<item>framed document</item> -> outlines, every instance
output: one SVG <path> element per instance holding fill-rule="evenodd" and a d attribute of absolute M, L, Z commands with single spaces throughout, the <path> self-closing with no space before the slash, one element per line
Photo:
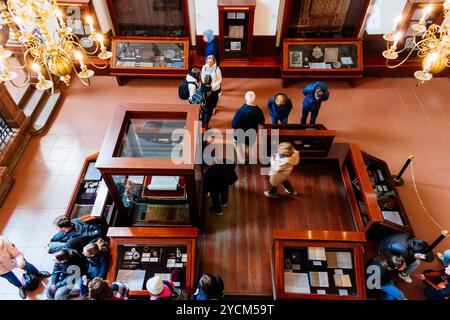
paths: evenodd
<path fill-rule="evenodd" d="M 324 53 L 324 61 L 332 63 L 333 62 L 337 62 L 338 60 L 339 48 L 335 47 L 336 48 L 325 48 Z"/>
<path fill-rule="evenodd" d="M 242 39 L 244 38 L 244 26 L 231 26 L 230 24 L 229 29 L 229 38 Z"/>
<path fill-rule="evenodd" d="M 236 42 L 232 41 L 234 42 L 230 42 L 230 47 L 231 51 L 240 51 L 241 49 L 241 42 L 237 41 Z"/>
<path fill-rule="evenodd" d="M 289 52 L 289 63 L 290 67 L 302 68 L 303 66 L 303 53 L 300 51 L 293 51 Z"/>

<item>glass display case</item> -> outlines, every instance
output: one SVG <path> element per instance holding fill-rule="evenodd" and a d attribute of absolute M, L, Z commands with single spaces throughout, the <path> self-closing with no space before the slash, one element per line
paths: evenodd
<path fill-rule="evenodd" d="M 112 51 L 113 55 L 111 63 L 111 75 L 138 76 L 181 76 L 187 73 L 189 65 L 189 38 L 142 38 L 112 37 Z"/>
<path fill-rule="evenodd" d="M 108 232 L 108 236 L 111 240 L 111 250 L 112 260 L 108 276 L 109 281 L 114 281 L 127 283 L 131 296 L 148 296 L 149 294 L 146 288 L 146 283 L 149 278 L 158 275 L 164 280 L 169 280 L 173 282 L 175 287 L 192 295 L 194 288 L 195 257 L 197 229 L 187 228 L 159 228 L 145 229 L 129 228 L 125 232 L 119 228 L 111 228 Z"/>
<path fill-rule="evenodd" d="M 201 149 L 201 144 L 197 139 L 200 130 L 195 130 L 194 123 L 198 118 L 198 106 L 188 105 L 141 104 L 143 105 L 121 106 L 113 119 L 110 129 L 104 141 L 97 163 L 97 167 L 105 178 L 106 183 L 115 201 L 120 204 L 119 210 L 122 217 L 128 217 L 121 226 L 145 226 L 166 225 L 189 226 L 196 224 L 199 216 L 199 204 L 201 196 L 198 191 L 201 178 L 201 170 L 200 165 L 195 164 L 194 158 L 197 145 Z"/>
<path fill-rule="evenodd" d="M 298 231 L 274 230 L 276 275 L 276 299 L 322 299 L 345 300 L 360 300 L 365 299 L 363 244 L 366 240 L 363 233 L 357 232 L 319 231 Z"/>
<path fill-rule="evenodd" d="M 283 85 L 285 85 L 285 81 L 290 78 L 342 78 L 353 79 L 362 77 L 363 65 L 362 40 L 348 40 L 326 39 L 309 40 L 301 39 L 286 39 L 283 43 L 283 54 L 282 73 Z"/>
<path fill-rule="evenodd" d="M 67 26 L 72 29 L 73 33 L 80 38 L 80 44 L 87 50 L 88 50 L 94 47 L 94 42 L 87 37 L 92 33 L 89 25 L 87 22 L 87 17 L 90 16 L 93 22 L 93 26 L 96 30 L 100 30 L 100 26 L 96 25 L 97 19 L 95 11 L 90 0 L 84 1 L 69 1 L 57 1 L 59 7 L 62 12 L 63 17 Z"/>
<path fill-rule="evenodd" d="M 114 27 L 115 35 L 134 37 L 188 37 L 190 33 L 188 10 L 188 0 L 107 0 L 108 6 Z"/>

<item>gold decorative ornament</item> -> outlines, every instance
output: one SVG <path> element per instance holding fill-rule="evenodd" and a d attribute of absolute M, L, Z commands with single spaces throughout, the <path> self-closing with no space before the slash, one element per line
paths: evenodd
<path fill-rule="evenodd" d="M 99 59 L 104 60 L 104 65 L 100 66 L 90 63 L 94 68 L 105 69 L 112 54 L 105 48 L 103 34 L 97 33 L 93 25 L 92 17 L 86 17 L 86 21 L 90 28 L 90 34 L 89 38 L 93 43 L 93 50 L 88 52 L 80 43 L 80 39 L 74 34 L 72 29 L 67 27 L 63 19 L 63 15 L 59 8 L 56 0 L 8 0 L 7 4 L 0 2 L 0 24 L 9 27 L 9 41 L 20 43 L 24 50 L 24 65 L 14 65 L 10 59 L 12 52 L 0 46 L 0 81 L 10 81 L 14 86 L 21 87 L 28 85 L 31 81 L 31 71 L 37 74 L 38 81 L 35 86 L 41 90 L 54 90 L 53 76 L 57 77 L 68 86 L 74 73 L 84 85 L 89 85 L 89 79 L 94 75 L 94 71 L 90 70 L 84 62 L 85 57 L 89 55 L 97 55 Z M 15 84 L 13 80 L 17 77 L 17 73 L 10 71 L 10 68 L 22 69 L 26 71 L 27 77 L 24 83 L 19 85 Z M 74 62 L 78 61 L 81 70 L 79 72 Z M 30 65 L 32 70 L 28 69 Z"/>

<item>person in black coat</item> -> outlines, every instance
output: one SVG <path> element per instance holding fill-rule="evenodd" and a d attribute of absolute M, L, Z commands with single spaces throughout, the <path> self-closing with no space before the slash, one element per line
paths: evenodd
<path fill-rule="evenodd" d="M 401 290 L 396 287 L 393 281 L 393 278 L 396 273 L 400 272 L 406 268 L 405 259 L 401 256 L 392 255 L 385 257 L 380 255 L 369 262 L 366 269 L 368 277 L 367 282 L 367 289 L 372 290 L 377 289 L 382 291 L 386 294 L 385 299 L 388 300 L 406 300 L 406 298 Z"/>
<path fill-rule="evenodd" d="M 229 186 L 233 184 L 237 181 L 237 176 L 235 172 L 235 164 L 227 164 L 225 159 L 219 163 L 215 163 L 210 167 L 206 171 L 203 179 L 205 192 L 209 192 L 210 196 L 212 200 L 212 205 L 209 209 L 211 212 L 217 215 L 223 215 L 223 208 L 228 205 L 229 191 Z"/>
<path fill-rule="evenodd" d="M 279 93 L 269 99 L 267 104 L 272 122 L 272 124 L 276 124 L 279 122 L 282 124 L 287 124 L 289 115 L 293 107 L 291 99 L 288 98 L 288 96 L 282 93 Z"/>
<path fill-rule="evenodd" d="M 404 257 L 407 267 L 405 270 L 399 273 L 399 277 L 407 283 L 412 283 L 412 280 L 410 276 L 417 268 L 420 264 L 421 260 L 428 262 L 434 261 L 434 256 L 432 252 L 430 252 L 428 243 L 422 240 L 417 239 L 405 233 L 398 233 L 385 238 L 380 241 L 379 249 L 379 253 L 384 256 L 395 255 Z"/>

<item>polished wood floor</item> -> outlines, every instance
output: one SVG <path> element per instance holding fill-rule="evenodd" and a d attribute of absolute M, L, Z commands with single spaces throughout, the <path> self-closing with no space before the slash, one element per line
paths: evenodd
<path fill-rule="evenodd" d="M 325 160 L 303 160 L 293 173 L 290 180 L 299 193 L 296 197 L 288 195 L 280 187 L 278 191 L 281 195 L 279 199 L 267 199 L 262 192 L 268 189 L 268 177 L 260 174 L 261 167 L 257 165 L 239 165 L 237 171 L 240 180 L 230 190 L 230 198 L 228 206 L 224 210 L 224 215 L 218 216 L 208 213 L 203 216 L 204 233 L 199 240 L 199 272 L 208 272 L 221 275 L 226 283 L 226 293 L 230 295 L 272 295 L 273 254 L 272 249 L 272 230 L 278 229 L 297 230 L 333 230 L 356 231 L 352 211 L 342 178 L 338 161 L 334 159 Z"/>

